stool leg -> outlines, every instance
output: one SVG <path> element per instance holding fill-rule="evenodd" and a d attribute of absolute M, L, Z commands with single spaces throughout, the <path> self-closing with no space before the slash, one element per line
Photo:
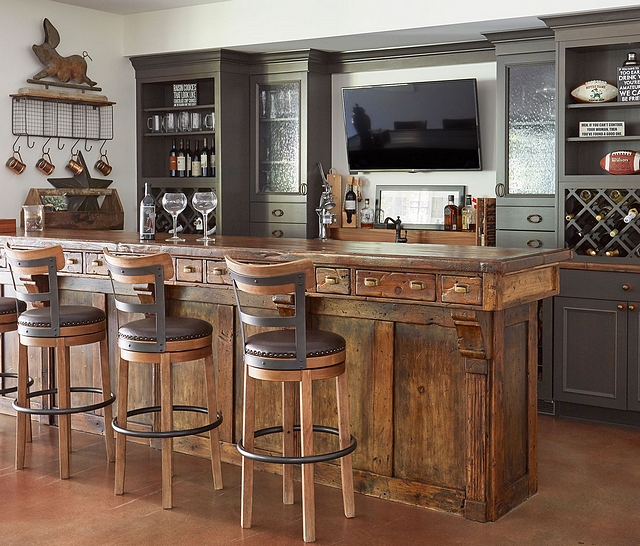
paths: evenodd
<path fill-rule="evenodd" d="M 212 355 L 208 355 L 204 361 L 208 411 L 209 419 L 217 418 L 217 399 L 214 372 L 214 363 Z M 223 488 L 220 453 L 219 434 L 219 426 L 209 431 L 212 470 L 214 489 L 218 490 Z"/>
<path fill-rule="evenodd" d="M 128 393 L 128 378 L 129 362 L 121 357 L 119 361 L 117 400 L 118 404 L 117 424 L 120 427 L 127 429 Z M 126 435 L 122 434 L 116 434 L 115 472 L 115 484 L 114 493 L 121 496 L 124 492 L 125 469 L 126 457 Z"/>
<path fill-rule="evenodd" d="M 291 382 L 282 382 L 282 389 L 283 450 L 283 456 L 293 456 L 295 451 L 294 424 L 295 400 L 295 383 Z M 292 464 L 283 464 L 283 503 L 289 505 L 294 503 L 294 468 Z"/>
<path fill-rule="evenodd" d="M 348 394 L 347 375 L 346 371 L 336 378 L 336 390 L 338 410 L 339 443 L 340 449 L 344 449 L 350 445 L 350 428 Z M 343 501 L 344 511 L 345 517 L 350 518 L 355 517 L 355 508 L 353 478 L 352 459 L 351 454 L 340 458 Z"/>
<path fill-rule="evenodd" d="M 105 334 L 105 338 L 99 342 L 100 348 L 101 385 L 103 393 L 103 400 L 109 399 L 111 394 L 111 386 L 109 366 L 109 360 L 107 339 Z M 115 446 L 112 425 L 112 405 L 109 405 L 104 408 L 104 427 L 105 443 L 107 458 L 109 462 L 115 461 Z"/>
<path fill-rule="evenodd" d="M 242 436 L 245 449 L 252 452 L 254 448 L 255 414 L 255 379 L 249 376 L 246 364 L 244 367 L 244 388 L 243 411 L 243 423 Z M 241 528 L 250 528 L 252 524 L 253 477 L 253 471 L 254 461 L 247 457 L 242 457 L 242 501 L 241 524 Z"/>
<path fill-rule="evenodd" d="M 173 404 L 171 353 L 163 353 L 161 356 L 160 370 L 161 394 L 161 430 L 165 432 L 173 429 Z M 164 509 L 172 509 L 172 490 L 173 460 L 173 438 L 162 438 L 162 504 Z"/>
<path fill-rule="evenodd" d="M 304 370 L 302 373 L 302 379 L 300 385 L 300 407 L 301 429 L 302 456 L 308 456 L 313 455 L 313 416 L 312 381 L 310 371 Z M 315 510 L 314 487 L 314 464 L 302 464 L 302 493 L 303 515 L 303 537 L 305 542 L 315 542 Z"/>
<path fill-rule="evenodd" d="M 27 427 L 30 431 L 30 415 L 18 410 L 16 425 L 16 455 L 15 466 L 17 471 L 24 468 L 25 451 L 27 436 Z M 26 408 L 28 387 L 27 388 L 28 378 L 28 347 L 22 344 L 19 344 L 17 399 L 18 405 Z"/>
<path fill-rule="evenodd" d="M 58 408 L 61 409 L 69 408 L 71 402 L 70 397 L 69 358 L 70 350 L 65 344 L 64 338 L 57 338 L 56 343 L 57 379 Z M 71 418 L 70 414 L 62 414 L 58 416 L 59 438 L 59 459 L 60 475 L 61 479 L 68 479 L 70 475 L 70 458 L 69 456 L 71 448 Z"/>

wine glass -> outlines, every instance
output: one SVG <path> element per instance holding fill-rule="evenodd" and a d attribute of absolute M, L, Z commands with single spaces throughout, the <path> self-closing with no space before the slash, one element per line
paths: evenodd
<path fill-rule="evenodd" d="M 209 237 L 208 234 L 208 215 L 217 207 L 217 197 L 214 191 L 209 191 L 205 192 L 194 192 L 192 199 L 192 204 L 194 209 L 202 214 L 203 218 L 204 232 L 204 236 L 195 240 L 199 241 L 203 241 L 205 245 L 210 242 L 215 242 L 215 238 Z"/>
<path fill-rule="evenodd" d="M 177 220 L 178 214 L 182 212 L 186 207 L 187 203 L 187 199 L 185 194 L 181 192 L 177 193 L 166 193 L 163 195 L 162 202 L 164 208 L 173 218 L 173 235 L 165 241 L 177 243 L 186 241 L 186 240 L 177 236 Z"/>

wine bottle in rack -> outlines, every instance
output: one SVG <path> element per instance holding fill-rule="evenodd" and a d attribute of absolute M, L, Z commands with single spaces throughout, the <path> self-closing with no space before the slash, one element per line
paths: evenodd
<path fill-rule="evenodd" d="M 597 222 L 596 218 L 587 211 L 586 211 L 574 220 L 579 225 L 581 230 L 585 232 L 590 232 L 594 228 L 598 221 Z"/>
<path fill-rule="evenodd" d="M 597 248 L 590 248 L 585 251 L 585 253 L 588 255 L 593 256 L 597 256 L 599 251 Z"/>
<path fill-rule="evenodd" d="M 621 252 L 619 248 L 612 248 L 606 251 L 605 252 L 605 256 L 610 257 L 617 257 L 621 255 Z"/>
<path fill-rule="evenodd" d="M 586 235 L 584 231 L 580 230 L 576 230 L 575 233 L 566 240 L 566 247 L 569 248 L 574 248 L 584 239 Z"/>
<path fill-rule="evenodd" d="M 587 203 L 592 200 L 595 194 L 596 193 L 592 190 L 585 189 L 581 190 L 579 195 L 583 202 Z"/>
<path fill-rule="evenodd" d="M 199 140 L 195 139 L 195 146 L 194 153 L 192 159 L 192 177 L 201 177 L 202 175 L 201 162 L 201 158 L 199 144 Z"/>
<path fill-rule="evenodd" d="M 190 139 L 186 139 L 185 158 L 186 172 L 185 176 L 190 177 L 192 176 L 192 161 L 193 157 L 192 152 L 190 146 Z"/>
<path fill-rule="evenodd" d="M 208 138 L 204 137 L 203 142 L 203 147 L 200 153 L 200 159 L 202 175 L 204 177 L 209 177 L 209 151 L 207 147 L 207 139 Z"/>
<path fill-rule="evenodd" d="M 170 177 L 177 177 L 177 158 L 176 141 L 175 137 L 172 141 L 172 146 L 169 155 L 169 167 Z"/>
<path fill-rule="evenodd" d="M 595 217 L 597 221 L 599 221 L 603 220 L 611 213 L 612 209 L 611 205 L 604 204 L 593 209 L 596 213 Z"/>
<path fill-rule="evenodd" d="M 612 228 L 609 233 L 610 237 L 613 238 L 617 236 L 627 224 L 625 223 L 624 218 L 619 217 L 612 226 Z"/>
<path fill-rule="evenodd" d="M 183 138 L 179 140 L 179 148 L 177 152 L 177 173 L 178 177 L 186 177 L 186 161 Z"/>
<path fill-rule="evenodd" d="M 629 223 L 633 222 L 636 217 L 638 216 L 640 208 L 640 203 L 634 200 L 634 201 L 630 203 L 628 207 L 626 216 L 624 218 L 624 223 Z"/>
<path fill-rule="evenodd" d="M 616 203 L 618 203 L 623 199 L 624 195 L 617 189 L 613 189 L 608 192 L 610 198 Z"/>

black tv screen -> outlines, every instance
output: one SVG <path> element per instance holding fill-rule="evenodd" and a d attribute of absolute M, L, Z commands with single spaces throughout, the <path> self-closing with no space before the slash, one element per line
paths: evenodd
<path fill-rule="evenodd" d="M 343 101 L 349 172 L 386 171 L 475 170 L 481 170 L 480 137 L 477 102 L 477 84 L 475 79 L 453 80 L 343 88 Z"/>

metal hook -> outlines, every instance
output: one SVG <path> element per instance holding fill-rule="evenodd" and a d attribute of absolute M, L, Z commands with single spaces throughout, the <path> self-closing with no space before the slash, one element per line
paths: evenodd
<path fill-rule="evenodd" d="M 87 147 L 88 141 L 89 140 L 85 139 L 85 143 L 84 148 L 86 152 L 90 152 L 92 150 L 92 146 L 91 145 L 88 149 Z"/>
<path fill-rule="evenodd" d="M 27 135 L 27 145 L 29 149 L 32 149 L 35 145 L 36 144 L 35 141 L 31 144 L 29 144 L 30 140 L 30 138 L 29 140 L 30 135 Z"/>
<path fill-rule="evenodd" d="M 45 147 L 49 142 L 51 139 L 51 137 L 50 136 L 44 144 L 43 143 L 42 150 L 42 154 L 45 155 L 45 154 L 48 155 L 50 151 L 50 148 L 46 148 L 48 149 L 45 151 Z"/>
<path fill-rule="evenodd" d="M 65 146 L 64 142 L 61 147 L 60 145 L 61 141 L 59 136 L 58 139 L 57 146 L 58 150 L 63 150 Z"/>
<path fill-rule="evenodd" d="M 76 154 L 75 153 L 74 151 L 80 139 L 78 139 L 73 145 L 71 150 L 71 154 L 72 156 Z"/>
<path fill-rule="evenodd" d="M 100 156 L 102 157 L 107 155 L 107 150 L 102 151 L 104 150 L 103 149 L 106 144 L 106 140 L 105 139 L 100 147 Z"/>
<path fill-rule="evenodd" d="M 16 145 L 18 142 L 21 135 L 18 135 L 18 136 L 15 141 L 13 145 L 13 152 L 15 153 L 19 153 L 20 149 L 20 146 L 17 147 L 17 149 L 16 149 Z"/>

